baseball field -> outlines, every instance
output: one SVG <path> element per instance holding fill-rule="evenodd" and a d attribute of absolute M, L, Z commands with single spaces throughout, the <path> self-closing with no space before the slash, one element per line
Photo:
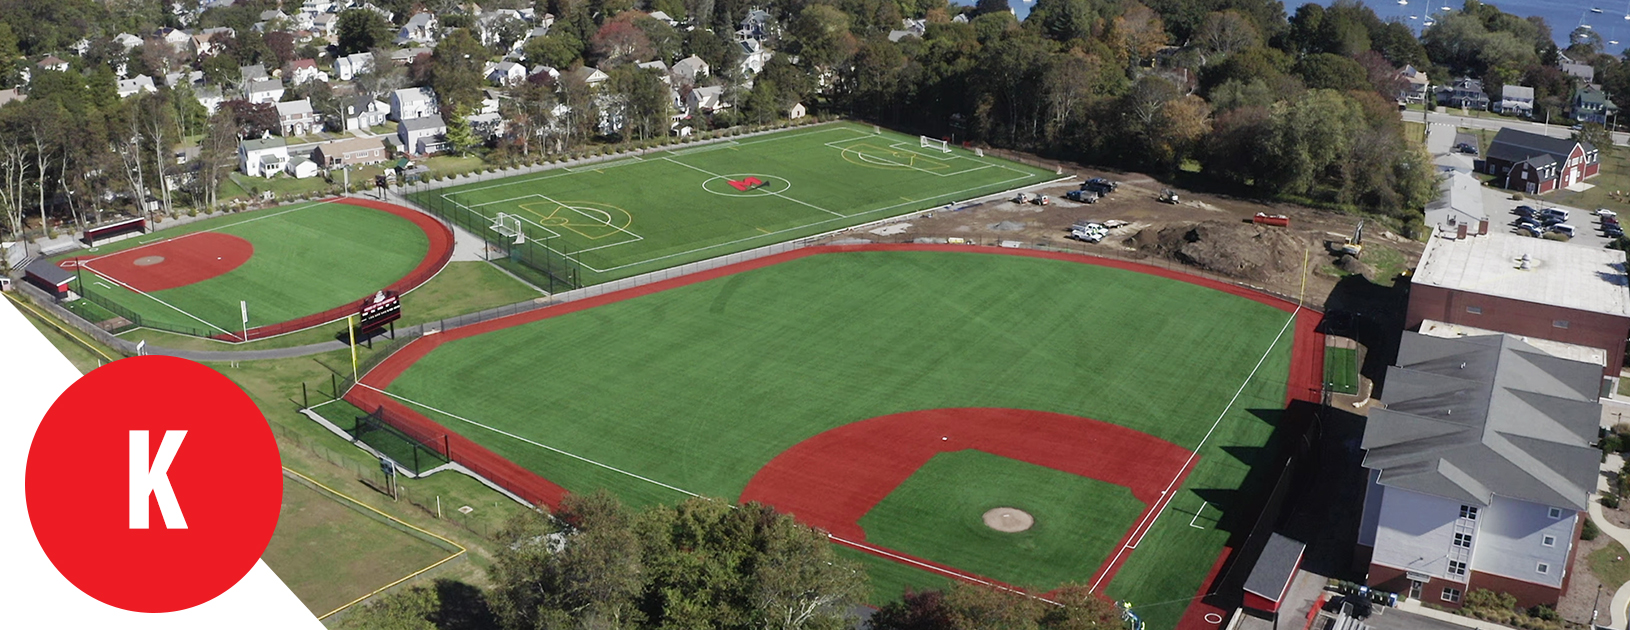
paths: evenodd
<path fill-rule="evenodd" d="M 806 249 L 439 334 L 414 342 L 377 367 L 347 398 L 362 408 L 382 406 L 474 443 L 452 447 L 506 459 L 542 477 L 552 493 L 609 488 L 634 505 L 673 501 L 692 495 L 770 503 L 865 553 L 879 596 L 895 597 L 903 586 L 942 584 L 946 576 L 1005 584 L 1042 592 L 1073 582 L 1134 604 L 1151 627 L 1175 627 L 1213 572 L 1232 533 L 1218 526 L 1228 515 L 1249 521 L 1251 467 L 1271 459 L 1270 437 L 1292 391 L 1322 376 L 1309 311 L 1225 285 L 1175 279 L 1133 265 L 1059 254 L 934 246 L 862 246 Z"/>
<path fill-rule="evenodd" d="M 355 312 L 354 305 L 380 289 L 407 290 L 426 280 L 444 265 L 451 251 L 451 233 L 432 218 L 405 208 L 354 199 L 301 204 L 216 218 L 191 225 L 96 247 L 87 252 L 55 261 L 78 276 L 71 288 L 90 299 L 68 303 L 94 322 L 121 315 L 141 326 L 229 340 L 256 339 L 330 321 Z"/>
<path fill-rule="evenodd" d="M 923 147 L 919 138 L 854 123 L 833 123 L 657 152 L 611 161 L 420 192 L 409 196 L 421 205 L 438 210 L 450 205 L 482 215 L 574 262 L 581 285 L 589 285 L 948 204 L 1054 179 L 1054 172 L 979 154 L 967 149 Z"/>

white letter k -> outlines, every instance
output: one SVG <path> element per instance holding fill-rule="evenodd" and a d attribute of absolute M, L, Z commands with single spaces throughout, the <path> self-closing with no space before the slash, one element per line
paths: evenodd
<path fill-rule="evenodd" d="M 165 431 L 157 454 L 149 465 L 148 451 L 149 445 L 149 431 L 129 431 L 129 529 L 147 529 L 149 525 L 149 495 L 154 495 L 160 508 L 161 516 L 167 529 L 187 529 L 179 504 L 166 474 L 187 432 L 183 430 Z"/>

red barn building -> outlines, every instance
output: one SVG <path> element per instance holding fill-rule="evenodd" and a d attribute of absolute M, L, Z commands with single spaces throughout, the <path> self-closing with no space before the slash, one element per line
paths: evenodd
<path fill-rule="evenodd" d="M 1505 188 L 1533 194 L 1541 194 L 1577 183 L 1599 174 L 1599 151 L 1591 144 L 1569 138 L 1556 138 L 1509 128 L 1500 130 L 1485 153 L 1485 159 L 1476 163 L 1478 171 L 1497 176 L 1496 181 Z"/>
<path fill-rule="evenodd" d="M 1415 331 L 1428 320 L 1600 349 L 1605 355 L 1604 376 L 1618 377 L 1630 329 L 1630 287 L 1624 252 L 1500 233 L 1472 234 L 1457 238 L 1456 232 L 1435 231 L 1418 263 L 1411 285 L 1406 327 Z"/>

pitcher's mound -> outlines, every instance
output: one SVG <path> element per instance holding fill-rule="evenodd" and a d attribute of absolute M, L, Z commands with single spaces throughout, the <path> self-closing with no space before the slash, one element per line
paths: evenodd
<path fill-rule="evenodd" d="M 140 257 L 133 261 L 134 266 L 152 266 L 164 262 L 165 258 L 163 256 L 151 255 Z"/>
<path fill-rule="evenodd" d="M 1034 518 L 1026 512 L 1011 507 L 998 507 L 983 513 L 983 522 L 992 529 L 1002 532 L 1011 533 L 1020 532 L 1030 529 L 1034 523 Z"/>

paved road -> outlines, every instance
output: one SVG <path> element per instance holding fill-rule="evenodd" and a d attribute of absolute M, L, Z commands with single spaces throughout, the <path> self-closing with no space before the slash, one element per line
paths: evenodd
<path fill-rule="evenodd" d="M 1515 118 L 1509 118 L 1491 114 L 1484 117 L 1463 116 L 1444 112 L 1429 112 L 1407 111 L 1400 114 L 1404 121 L 1437 123 L 1475 129 L 1497 130 L 1503 128 L 1513 128 L 1554 137 L 1569 137 L 1573 133 L 1567 125 L 1546 125 L 1542 122 L 1531 121 Z M 1616 131 L 1613 135 L 1614 145 L 1630 146 L 1630 133 Z"/>

